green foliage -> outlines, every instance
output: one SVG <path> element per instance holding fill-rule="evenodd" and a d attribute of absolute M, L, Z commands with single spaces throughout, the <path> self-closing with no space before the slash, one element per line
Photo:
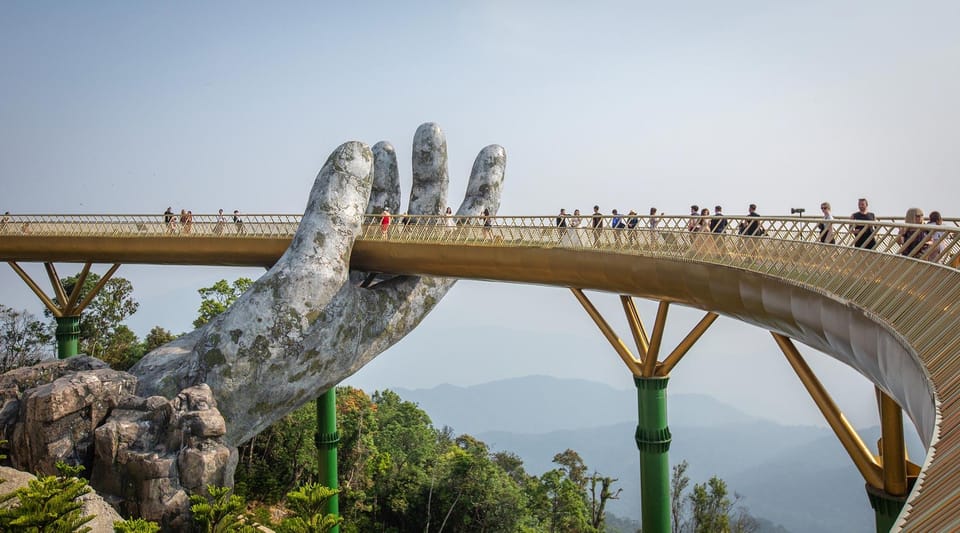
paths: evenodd
<path fill-rule="evenodd" d="M 85 524 L 95 517 L 83 515 L 80 497 L 91 491 L 86 481 L 76 476 L 83 470 L 82 466 L 72 467 L 61 462 L 56 464 L 60 475 L 39 477 L 30 481 L 27 486 L 0 497 L 0 531 L 32 533 L 85 533 L 91 531 Z"/>
<path fill-rule="evenodd" d="M 113 523 L 114 533 L 157 533 L 160 531 L 160 527 L 157 523 L 144 520 L 145 519 L 136 519 L 132 520 L 118 521 Z"/>
<path fill-rule="evenodd" d="M 310 402 L 275 423 L 239 448 L 239 465 L 235 476 L 237 493 L 250 499 L 272 503 L 282 500 L 287 493 L 301 484 L 319 481 L 319 471 L 314 436 L 316 432 L 316 403 Z"/>
<path fill-rule="evenodd" d="M 331 496 L 339 492 L 319 484 L 309 483 L 287 494 L 287 503 L 296 515 L 283 520 L 279 529 L 280 533 L 325 533 L 341 522 L 342 518 L 325 512 L 327 503 Z"/>
<path fill-rule="evenodd" d="M 113 333 L 106 339 L 106 343 L 99 358 L 108 364 L 115 370 L 126 370 L 133 366 L 145 354 L 143 346 L 139 341 L 135 333 L 125 325 L 119 324 L 114 329 Z"/>
<path fill-rule="evenodd" d="M 539 477 L 527 474 L 519 457 L 508 452 L 492 453 L 485 443 L 469 435 L 454 436 L 450 428 L 435 429 L 425 411 L 389 390 L 375 393 L 372 398 L 359 389 L 340 387 L 337 392 L 338 429 L 341 441 L 338 447 L 339 507 L 343 521 L 340 525 L 342 533 L 424 531 L 545 533 L 555 531 L 596 533 L 603 523 L 605 501 L 616 497 L 615 480 L 595 473 L 587 476 L 588 469 L 576 452 L 568 449 L 554 457 L 560 467 Z M 282 487 L 319 483 L 313 439 L 316 429 L 316 405 L 310 402 L 241 447 L 237 490 L 255 500 L 276 501 L 283 499 L 278 494 Z M 330 524 L 322 520 L 321 495 L 298 495 L 287 488 L 286 504 L 295 508 L 311 501 L 312 509 L 298 509 L 297 516 L 283 522 L 278 531 L 321 531 Z"/>
<path fill-rule="evenodd" d="M 245 503 L 242 497 L 232 494 L 230 487 L 218 487 L 214 485 L 207 485 L 208 496 L 196 494 L 190 496 L 191 508 L 195 522 L 203 533 L 256 532 L 253 527 L 245 524 Z"/>
<path fill-rule="evenodd" d="M 177 335 L 175 335 L 169 331 L 159 326 L 154 326 L 143 340 L 142 352 L 145 354 L 177 338 Z"/>
<path fill-rule="evenodd" d="M 55 346 L 54 338 L 49 327 L 26 311 L 18 311 L 0 304 L 0 373 L 23 366 L 35 364 L 44 358 L 53 354 Z"/>
<path fill-rule="evenodd" d="M 671 486 L 671 499 L 672 533 L 682 533 L 683 530 L 685 511 L 684 505 L 685 501 L 685 493 L 690 481 L 686 473 L 688 466 L 688 461 L 684 460 L 672 467 Z"/>
<path fill-rule="evenodd" d="M 713 476 L 707 483 L 694 485 L 693 490 L 689 497 L 691 504 L 694 533 L 709 533 L 730 531 L 730 513 L 732 505 L 728 495 L 726 483 L 717 476 Z"/>
<path fill-rule="evenodd" d="M 253 280 L 241 276 L 230 285 L 226 280 L 219 280 L 211 286 L 197 290 L 201 296 L 201 302 L 198 312 L 198 317 L 193 323 L 194 327 L 199 328 L 223 312 L 253 284 Z"/>

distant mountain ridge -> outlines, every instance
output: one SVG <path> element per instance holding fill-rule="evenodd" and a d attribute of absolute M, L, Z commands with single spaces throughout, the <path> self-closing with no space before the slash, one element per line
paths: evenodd
<path fill-rule="evenodd" d="M 392 389 L 404 399 L 418 404 L 426 410 L 436 426 L 450 425 L 459 433 L 473 434 L 489 431 L 504 431 L 518 433 L 540 433 L 564 429 L 579 429 L 605 426 L 629 421 L 636 422 L 637 413 L 636 390 L 616 389 L 605 384 L 584 380 L 543 376 L 528 376 L 502 380 L 466 387 L 444 384 L 428 389 Z M 708 396 L 696 394 L 670 394 L 668 408 L 671 424 L 691 424 L 701 426 L 712 426 L 748 422 L 759 420 Z"/>
<path fill-rule="evenodd" d="M 788 426 L 748 415 L 709 396 L 696 394 L 668 394 L 668 416 L 673 437 L 670 453 L 671 465 L 687 459 L 691 484 L 704 482 L 715 474 L 727 481 L 730 489 L 744 496 L 743 503 L 752 514 L 795 532 L 874 531 L 873 514 L 866 497 L 864 483 L 830 429 L 808 426 Z M 417 403 L 430 416 L 436 427 L 449 426 L 458 434 L 470 434 L 489 444 L 494 451 L 511 451 L 523 459 L 526 471 L 537 476 L 554 467 L 551 457 L 567 448 L 576 449 L 590 469 L 618 478 L 623 491 L 620 500 L 611 502 L 610 511 L 621 516 L 639 520 L 639 456 L 634 440 L 637 412 L 636 391 L 584 380 L 529 376 L 464 387 L 443 385 L 428 389 L 394 389 L 403 399 Z M 917 438 L 907 439 L 915 462 L 922 456 Z M 875 442 L 876 427 L 860 432 L 866 443 Z"/>

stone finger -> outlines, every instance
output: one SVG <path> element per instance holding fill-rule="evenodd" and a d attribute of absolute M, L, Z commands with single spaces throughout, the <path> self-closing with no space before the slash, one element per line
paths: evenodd
<path fill-rule="evenodd" d="M 441 213 L 445 206 L 449 179 L 447 164 L 447 148 L 445 136 L 439 126 L 434 123 L 427 123 L 420 126 L 416 131 L 413 144 L 412 186 L 408 208 L 408 213 L 412 215 L 436 215 Z"/>
<path fill-rule="evenodd" d="M 398 214 L 400 207 L 400 182 L 396 152 L 394 148 L 389 142 L 381 141 L 372 147 L 374 173 L 370 197 L 366 210 L 366 214 L 380 214 L 385 207 L 393 214 Z"/>
<path fill-rule="evenodd" d="M 506 156 L 505 149 L 498 145 L 489 145 L 480 151 L 475 160 L 463 202 L 457 211 L 457 215 L 466 216 L 474 216 L 482 214 L 484 208 L 489 209 L 491 215 L 495 215 L 499 209 L 503 182 L 505 174 Z"/>

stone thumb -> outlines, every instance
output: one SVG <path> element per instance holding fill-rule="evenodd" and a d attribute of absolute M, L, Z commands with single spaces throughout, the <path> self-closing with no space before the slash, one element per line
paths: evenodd
<path fill-rule="evenodd" d="M 345 143 L 333 151 L 319 172 L 312 189 L 303 217 L 290 246 L 279 262 L 283 263 L 293 260 L 311 260 L 346 273 L 349 267 L 349 255 L 354 241 L 360 233 L 362 220 L 370 194 L 373 177 L 373 158 L 371 150 L 367 145 L 356 141 Z"/>

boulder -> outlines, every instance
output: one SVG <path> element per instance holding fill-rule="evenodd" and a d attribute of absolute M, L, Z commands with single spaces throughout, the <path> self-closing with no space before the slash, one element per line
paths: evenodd
<path fill-rule="evenodd" d="M 205 492 L 207 485 L 232 486 L 238 451 L 224 442 L 227 426 L 208 385 L 202 384 L 185 389 L 173 398 L 134 396 L 138 379 L 129 373 L 114 371 L 98 360 L 86 357 L 75 357 L 19 369 L 0 375 L 0 437 L 9 440 L 7 453 L 13 466 L 21 470 L 53 475 L 58 461 L 84 466 L 89 474 L 91 487 L 125 516 L 140 517 L 160 523 L 164 531 L 189 530 L 189 493 Z"/>
<path fill-rule="evenodd" d="M 226 425 L 216 406 L 210 388 L 203 384 L 185 390 L 169 401 L 160 397 L 143 398 L 129 397 L 119 404 L 108 419 L 95 432 L 95 456 L 91 484 L 104 494 L 108 494 L 123 513 L 159 522 L 167 529 L 177 529 L 184 526 L 181 522 L 189 513 L 189 494 L 204 491 L 207 485 L 232 486 L 238 456 L 236 449 L 225 445 L 222 438 L 226 431 Z"/>

